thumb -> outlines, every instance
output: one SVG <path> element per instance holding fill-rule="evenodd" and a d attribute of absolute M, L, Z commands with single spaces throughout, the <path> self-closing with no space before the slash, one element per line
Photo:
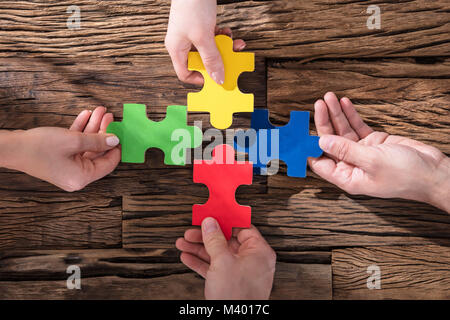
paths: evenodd
<path fill-rule="evenodd" d="M 214 218 L 208 217 L 203 220 L 202 225 L 202 236 L 204 245 L 207 252 L 211 259 L 212 260 L 216 258 L 220 255 L 224 253 L 228 253 L 228 244 L 223 234 L 217 221 Z"/>
<path fill-rule="evenodd" d="M 369 148 L 358 143 L 343 137 L 334 135 L 324 135 L 320 137 L 319 144 L 323 151 L 333 156 L 339 160 L 352 164 L 358 167 L 367 167 L 371 160 L 370 159 L 371 154 Z"/>
<path fill-rule="evenodd" d="M 118 137 L 112 134 L 108 134 L 80 133 L 78 136 L 78 143 L 75 143 L 74 146 L 75 152 L 84 152 L 88 151 L 97 152 L 102 152 L 107 151 L 117 146 L 120 142 Z"/>
<path fill-rule="evenodd" d="M 203 63 L 210 77 L 217 83 L 221 85 L 223 84 L 225 79 L 224 66 L 222 58 L 220 53 L 217 47 L 214 36 L 209 37 L 205 37 L 201 42 L 194 44 L 198 51 L 201 57 Z"/>

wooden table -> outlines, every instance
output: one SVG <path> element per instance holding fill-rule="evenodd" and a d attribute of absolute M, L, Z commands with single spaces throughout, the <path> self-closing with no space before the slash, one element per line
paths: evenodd
<path fill-rule="evenodd" d="M 228 1 L 218 9 L 219 24 L 232 27 L 235 36 L 247 40 L 247 50 L 257 54 L 256 72 L 244 74 L 239 81 L 243 91 L 255 93 L 255 107 L 269 107 L 274 124 L 288 123 L 290 110 L 313 110 L 313 102 L 329 91 L 350 97 L 365 120 L 376 129 L 413 138 L 435 146 L 449 154 L 450 23 L 448 1 L 443 0 L 419 1 Z M 181 264 L 174 243 L 190 225 L 192 204 L 205 202 L 208 196 L 207 187 L 192 182 L 192 166 L 174 168 L 163 165 L 161 151 L 149 150 L 145 165 L 120 164 L 116 171 L 79 192 L 66 193 L 47 183 L 14 171 L 0 169 L 0 298 L 103 299 L 114 298 L 153 299 L 202 299 L 203 280 Z M 396 199 L 380 199 L 349 195 L 309 172 L 306 179 L 288 178 L 283 171 L 271 177 L 256 176 L 253 186 L 241 186 L 237 193 L 238 202 L 253 207 L 252 220 L 277 252 L 278 260 L 272 299 L 313 299 L 450 298 L 450 215 L 428 205 Z M 145 103 L 149 108 L 149 117 L 156 120 L 164 118 L 166 105 L 186 104 L 186 92 L 198 90 L 177 80 L 163 43 L 170 6 L 163 0 L 107 1 L 81 0 L 76 3 L 81 10 L 81 29 L 67 29 L 70 1 L 0 1 L 0 129 L 25 129 L 41 126 L 68 127 L 78 113 L 89 106 L 104 105 L 120 119 L 123 102 Z M 66 289 L 66 267 L 77 264 L 81 269 L 82 290 Z M 369 30 L 366 25 L 369 4 L 377 4 L 381 9 L 381 29 Z M 381 269 L 381 290 L 368 290 L 367 285 L 367 267 L 375 264 Z M 233 127 L 249 127 L 249 115 L 235 115 Z M 208 114 L 189 114 L 189 123 L 198 120 L 208 121 Z"/>

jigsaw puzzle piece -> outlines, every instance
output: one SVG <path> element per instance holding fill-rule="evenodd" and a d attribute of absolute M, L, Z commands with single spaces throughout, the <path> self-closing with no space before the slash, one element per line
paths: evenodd
<path fill-rule="evenodd" d="M 267 109 L 256 109 L 252 115 L 251 126 L 256 132 L 256 138 L 252 144 L 247 139 L 246 144 L 242 146 L 243 136 L 249 133 L 240 131 L 236 133 L 235 142 L 235 147 L 238 152 L 245 152 L 249 154 L 249 160 L 254 163 L 254 173 L 267 174 L 267 164 L 274 159 L 279 159 L 284 161 L 287 166 L 287 175 L 293 177 L 305 177 L 306 173 L 307 157 L 318 157 L 322 155 L 322 151 L 318 145 L 319 137 L 309 135 L 309 112 L 299 111 L 291 111 L 291 118 L 289 123 L 285 126 L 281 127 L 277 127 L 270 123 L 269 118 L 269 114 Z"/>
<path fill-rule="evenodd" d="M 164 152 L 165 156 L 164 163 L 170 165 L 184 165 L 186 148 L 195 148 L 201 144 L 202 136 L 201 130 L 197 127 L 187 125 L 187 110 L 186 106 L 168 106 L 165 119 L 159 122 L 148 119 L 146 111 L 146 106 L 142 104 L 124 104 L 123 113 L 123 120 L 120 122 L 112 122 L 107 128 L 106 132 L 115 134 L 120 140 L 122 148 L 122 162 L 135 163 L 144 163 L 146 150 L 150 148 L 159 148 Z"/>
<path fill-rule="evenodd" d="M 192 93 L 188 93 L 187 100 L 188 111 L 201 112 L 209 112 L 211 125 L 216 128 L 221 129 L 226 129 L 232 124 L 233 114 L 239 112 L 253 112 L 254 104 L 254 98 L 253 94 L 245 94 L 240 91 L 238 87 L 238 78 L 242 72 L 253 72 L 255 66 L 253 53 L 233 51 L 233 41 L 230 37 L 223 35 L 217 35 L 215 40 L 224 64 L 225 76 L 224 83 L 221 85 L 217 84 L 208 74 L 205 68 L 198 52 L 189 52 L 188 59 L 188 69 L 200 72 L 204 78 L 204 85 L 201 91 Z"/>
<path fill-rule="evenodd" d="M 192 225 L 200 225 L 205 217 L 212 217 L 216 219 L 221 227 L 226 239 L 230 239 L 232 234 L 232 227 L 249 228 L 251 223 L 251 208 L 247 206 L 242 206 L 237 203 L 235 197 L 236 190 L 240 185 L 252 183 L 252 163 L 244 161 L 236 161 L 233 147 L 228 145 L 217 145 L 213 151 L 213 158 L 210 160 L 195 160 L 193 176 L 195 183 L 203 183 L 209 188 L 209 200 L 204 204 L 197 204 L 193 206 L 193 212 Z"/>
<path fill-rule="evenodd" d="M 319 136 L 309 136 L 309 112 L 305 111 L 291 111 L 289 123 L 285 126 L 280 128 L 280 159 L 286 163 L 287 167 L 287 175 L 293 177 L 306 177 L 307 159 L 309 157 L 320 157 L 323 152 L 319 145 Z"/>

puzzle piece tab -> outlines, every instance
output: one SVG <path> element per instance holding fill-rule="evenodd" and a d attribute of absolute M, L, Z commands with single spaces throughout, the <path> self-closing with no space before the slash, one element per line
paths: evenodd
<path fill-rule="evenodd" d="M 192 221 L 193 225 L 200 225 L 205 217 L 212 217 L 216 219 L 221 227 L 226 239 L 230 239 L 232 234 L 232 227 L 246 228 L 250 228 L 251 218 L 251 208 L 248 206 L 242 206 L 237 203 L 235 197 L 236 188 L 240 185 L 252 183 L 252 163 L 247 161 L 236 161 L 233 147 L 229 145 L 219 145 L 214 148 L 212 160 L 194 160 L 193 179 L 195 183 L 203 183 L 209 188 L 209 199 L 205 204 L 193 206 L 193 216 Z"/>
<path fill-rule="evenodd" d="M 224 65 L 225 75 L 225 79 L 222 85 L 217 84 L 208 74 L 205 68 L 198 52 L 189 52 L 188 59 L 188 69 L 200 72 L 204 78 L 204 85 L 201 91 L 193 93 L 188 93 L 187 100 L 188 111 L 209 112 L 211 125 L 218 129 L 226 129 L 232 124 L 233 114 L 239 112 L 253 112 L 254 106 L 254 98 L 253 94 L 245 94 L 240 91 L 238 87 L 238 78 L 241 73 L 254 71 L 255 66 L 253 53 L 233 51 L 233 41 L 230 37 L 223 35 L 219 35 L 214 38 L 221 54 Z"/>
<path fill-rule="evenodd" d="M 256 109 L 252 115 L 251 124 L 251 128 L 256 131 L 256 139 L 253 141 L 244 140 L 245 135 L 251 136 L 248 131 L 237 131 L 235 138 L 235 147 L 238 152 L 245 152 L 249 153 L 249 160 L 254 163 L 255 172 L 266 173 L 267 165 L 269 161 L 276 159 L 283 160 L 287 166 L 287 175 L 293 177 L 305 177 L 306 173 L 307 157 L 320 157 L 323 152 L 319 146 L 319 137 L 309 135 L 309 112 L 299 111 L 291 111 L 290 116 L 290 122 L 286 125 L 282 127 L 277 127 L 270 123 L 269 118 L 269 114 L 267 109 Z"/>
<path fill-rule="evenodd" d="M 106 132 L 115 134 L 120 140 L 122 151 L 122 162 L 137 163 L 145 163 L 145 151 L 150 148 L 159 148 L 165 153 L 164 163 L 168 165 L 185 165 L 186 157 L 186 148 L 196 148 L 201 144 L 202 138 L 202 133 L 199 127 L 187 125 L 187 113 L 186 106 L 168 106 L 165 119 L 161 121 L 157 122 L 148 119 L 146 111 L 146 106 L 142 104 L 124 104 L 123 113 L 123 121 L 110 123 Z"/>

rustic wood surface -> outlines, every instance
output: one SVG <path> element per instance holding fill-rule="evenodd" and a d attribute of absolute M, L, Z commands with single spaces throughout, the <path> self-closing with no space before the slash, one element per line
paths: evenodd
<path fill-rule="evenodd" d="M 433 245 L 424 245 L 426 246 L 378 247 L 352 248 L 340 249 L 333 251 L 332 259 L 333 277 L 333 298 L 338 299 L 445 299 L 450 299 L 450 249 L 446 247 Z M 367 268 L 372 265 L 377 265 L 381 270 L 381 290 L 367 289 Z"/>
<path fill-rule="evenodd" d="M 282 1 L 239 1 L 229 1 L 218 9 L 218 23 L 235 29 L 234 34 L 248 41 L 248 49 L 266 57 L 298 57 L 303 59 L 344 57 L 431 56 L 449 55 L 450 50 L 447 44 L 450 39 L 448 13 L 450 6 L 447 0 L 421 1 Z M 4 1 L 0 2 L 1 18 L 5 22 L 0 37 L 1 56 L 28 55 L 42 57 L 67 56 L 100 56 L 125 57 L 139 55 L 166 55 L 164 41 L 169 9 L 168 2 L 163 0 L 136 0 L 131 2 L 126 0 L 105 1 L 83 0 L 77 1 L 82 17 L 81 30 L 69 30 L 66 25 L 67 18 L 66 9 L 74 2 L 56 0 L 24 1 Z M 382 29 L 369 30 L 365 24 L 369 15 L 365 12 L 370 4 L 377 4 L 382 11 Z"/>
<path fill-rule="evenodd" d="M 413 138 L 435 146 L 450 155 L 450 60 L 449 1 L 281 1 L 220 1 L 218 22 L 233 28 L 233 34 L 246 40 L 247 50 L 257 53 L 255 73 L 244 73 L 239 80 L 241 90 L 255 94 L 255 107 L 269 109 L 272 122 L 277 125 L 288 123 L 290 110 L 313 110 L 313 102 L 329 91 L 351 98 L 365 121 L 376 129 Z M 111 174 L 76 193 L 66 193 L 47 183 L 21 173 L 0 168 L 0 299 L 203 299 L 203 280 L 181 264 L 174 243 L 190 226 L 192 204 L 206 202 L 209 193 L 205 185 L 192 183 L 192 166 L 176 167 L 163 165 L 163 153 L 158 150 L 148 150 L 145 164 L 122 164 Z M 276 251 L 278 262 L 271 299 L 449 299 L 450 215 L 428 205 L 397 199 L 381 199 L 349 195 L 310 172 L 305 180 L 285 176 L 286 166 L 281 162 L 281 172 L 274 176 L 255 176 L 253 185 L 239 187 L 236 196 L 239 203 L 252 206 L 252 220 Z M 186 93 L 200 88 L 178 82 L 163 44 L 169 9 L 168 1 L 154 0 L 76 1 L 81 10 L 81 30 L 69 30 L 66 25 L 70 1 L 0 1 L 0 129 L 25 129 L 41 126 L 68 127 L 80 111 L 99 105 L 105 106 L 120 120 L 122 116 L 122 103 L 146 103 L 150 119 L 163 120 L 167 105 L 186 104 Z M 66 289 L 67 269 L 69 265 L 79 265 L 82 273 L 82 290 Z M 367 8 L 371 3 L 381 7 L 381 30 L 369 30 L 366 26 Z M 367 290 L 367 266 L 377 264 L 381 270 L 381 290 Z M 232 128 L 249 127 L 250 114 L 236 114 Z M 206 130 L 209 126 L 209 114 L 189 113 L 188 123 L 201 119 Z"/>
<path fill-rule="evenodd" d="M 0 299 L 14 298 L 37 299 L 44 297 L 51 299 L 65 298 L 70 299 L 197 299 L 203 299 L 203 281 L 200 276 L 194 274 L 179 262 L 179 253 L 173 249 L 145 249 L 139 250 L 109 249 L 107 250 L 91 250 L 17 251 L 9 251 L 0 255 L 0 282 L 2 286 L 0 292 Z M 331 299 L 331 255 L 320 252 L 290 252 L 286 255 L 280 254 L 271 299 Z M 71 265 L 77 265 L 81 268 L 82 290 L 67 290 L 66 282 L 68 275 L 65 270 Z"/>

